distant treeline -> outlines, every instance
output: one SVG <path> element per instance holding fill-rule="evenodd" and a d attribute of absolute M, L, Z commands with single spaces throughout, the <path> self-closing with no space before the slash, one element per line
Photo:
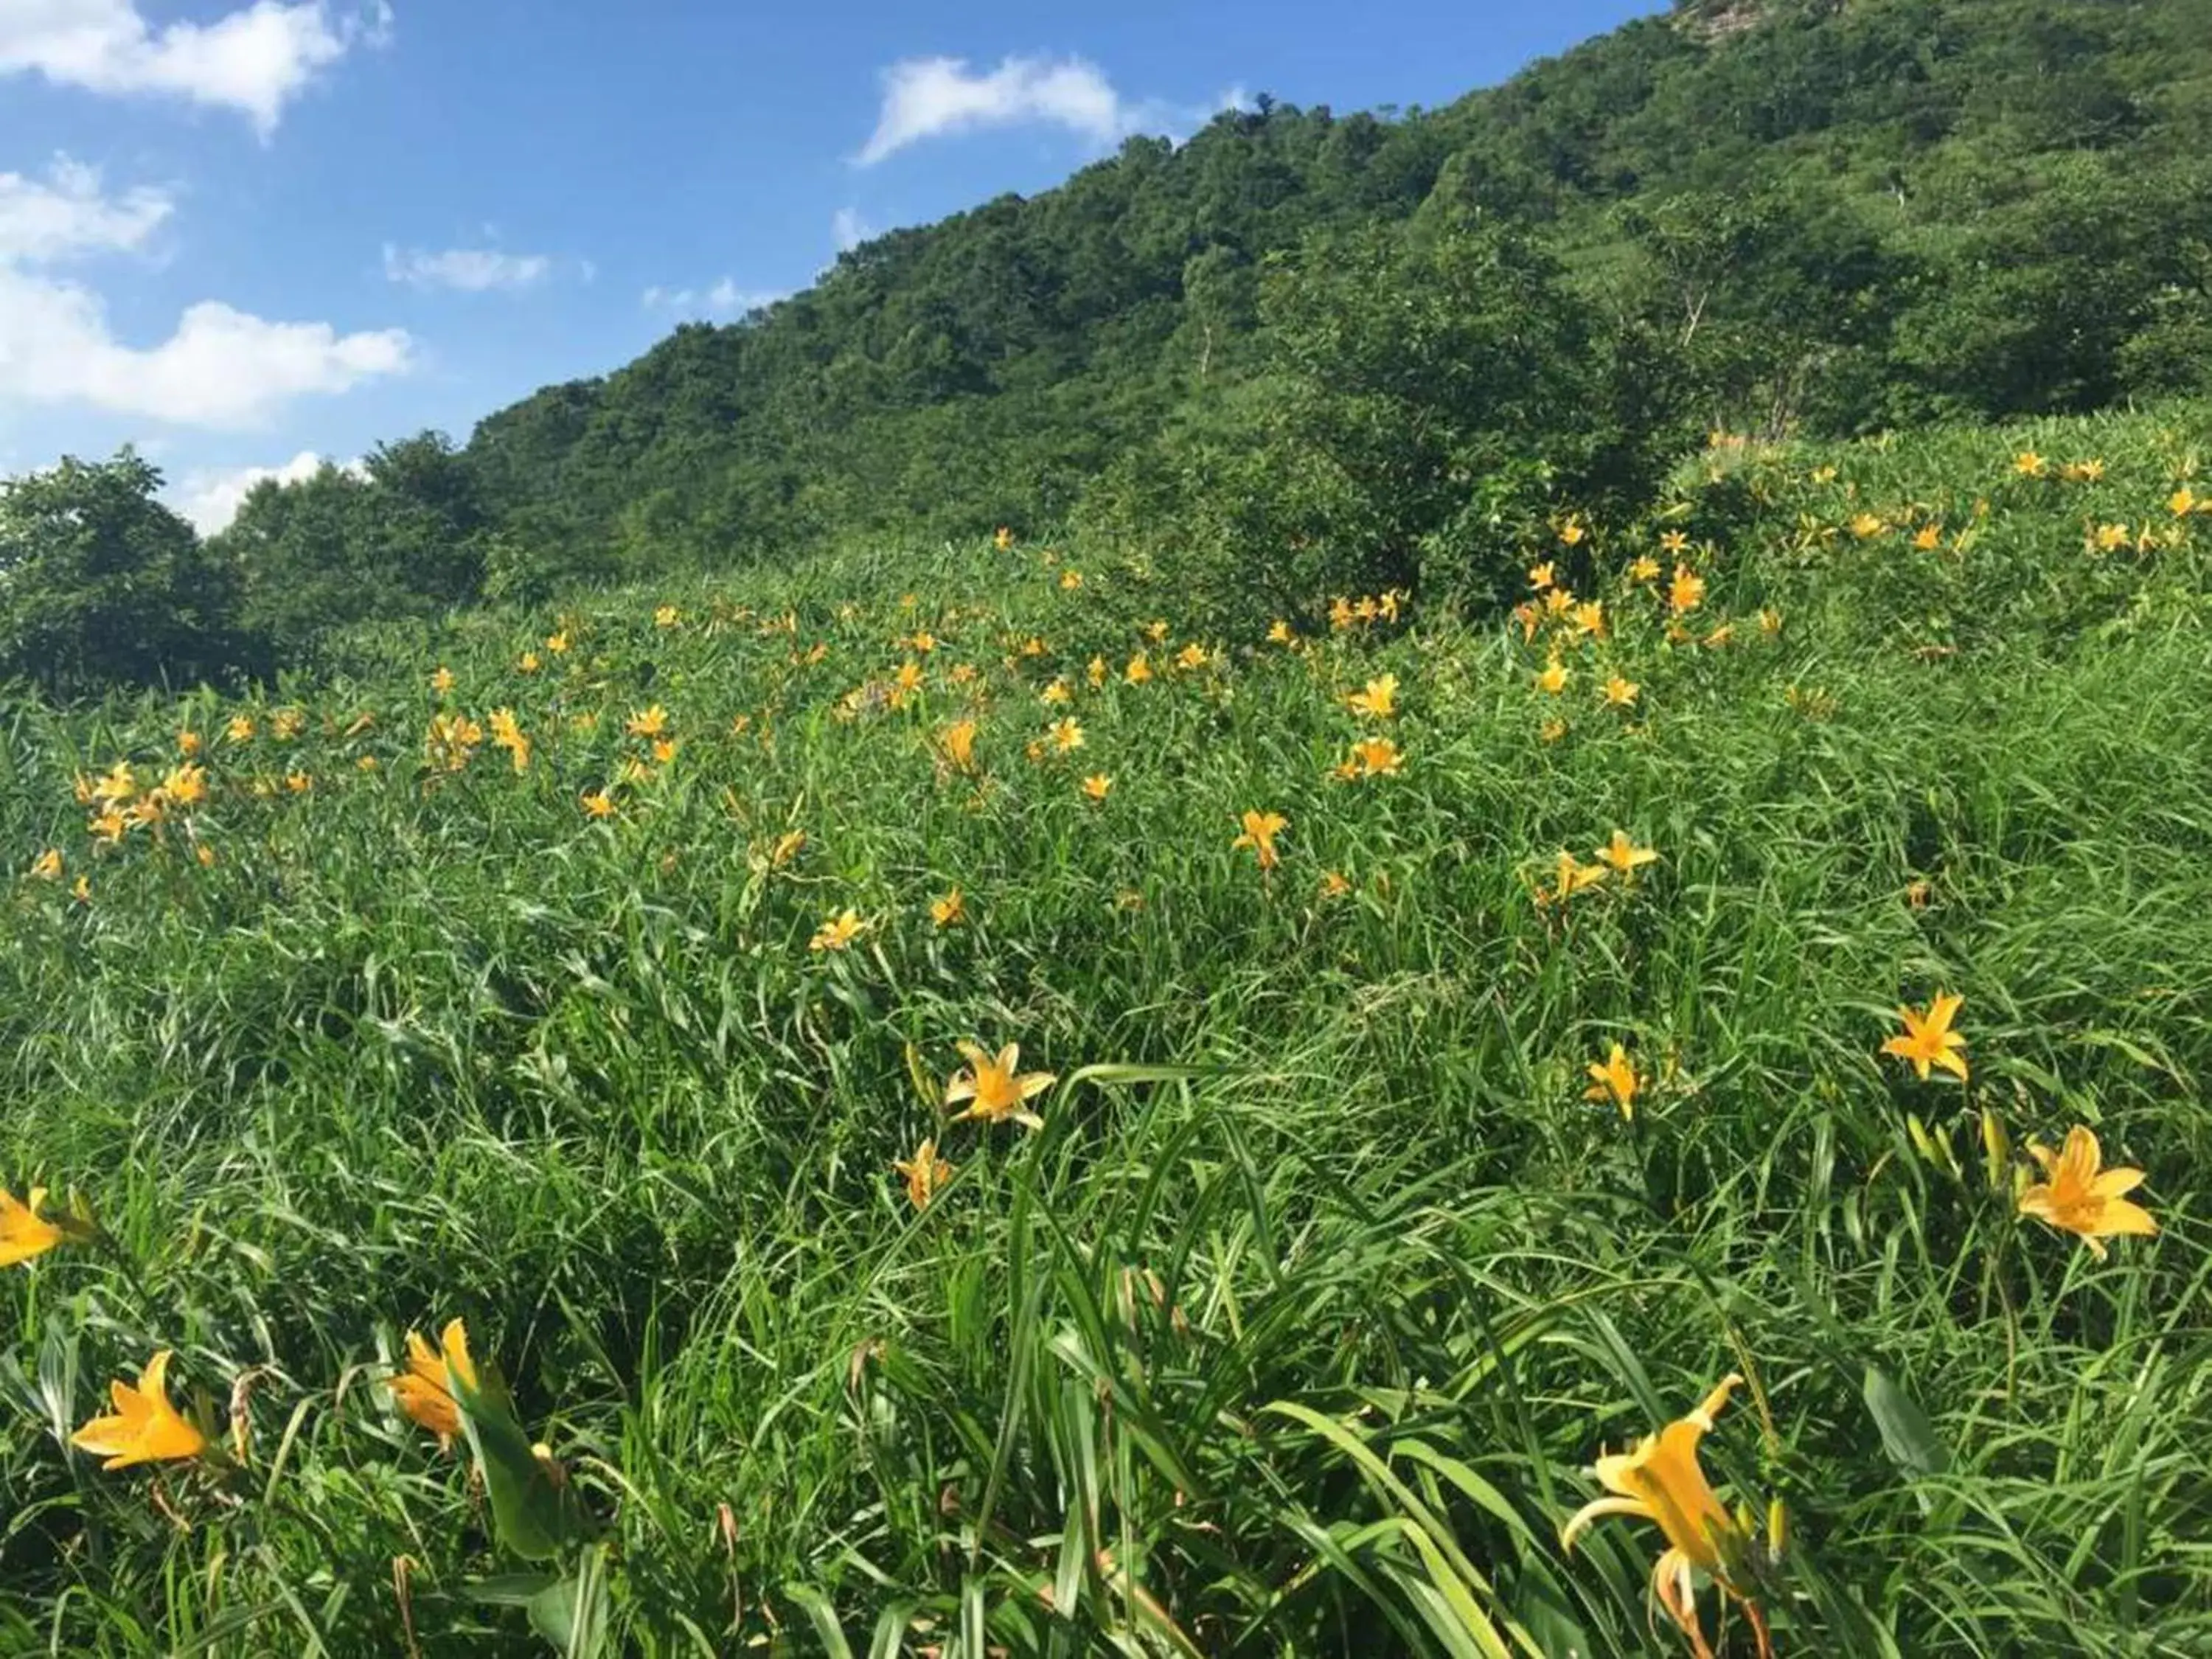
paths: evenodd
<path fill-rule="evenodd" d="M 608 378 L 552 386 L 484 420 L 462 448 L 432 433 L 380 448 L 365 468 L 257 488 L 232 527 L 202 547 L 150 499 L 155 477 L 132 457 L 8 487 L 0 510 L 0 667 L 64 695 L 115 680 L 299 660 L 352 621 L 771 558 L 854 535 L 965 535 L 998 525 L 1070 526 L 1188 568 L 1189 586 L 1223 606 L 1283 603 L 1375 580 L 1486 589 L 1529 526 L 1570 507 L 1607 509 L 1646 500 L 1668 460 L 1711 428 L 1843 434 L 1938 420 L 2059 412 L 2212 386 L 2212 0 L 1699 0 L 1616 31 L 1442 110 L 1344 116 L 1271 103 L 1221 115 L 1183 146 L 1139 138 L 1056 189 L 878 239 L 845 255 L 815 287 L 726 328 L 689 325 Z M 70 513 L 55 490 L 98 497 L 97 514 Z"/>

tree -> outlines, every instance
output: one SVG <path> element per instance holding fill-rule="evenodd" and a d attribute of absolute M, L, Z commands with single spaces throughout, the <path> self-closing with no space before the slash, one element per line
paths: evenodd
<path fill-rule="evenodd" d="M 237 584 L 228 563 L 203 549 L 191 526 L 157 500 L 163 477 L 158 470 L 126 447 L 104 464 L 65 459 L 54 469 L 0 484 L 0 677 L 26 678 L 51 697 L 94 695 L 117 685 L 180 684 L 228 678 L 248 665 L 252 655 L 235 626 Z"/>
<path fill-rule="evenodd" d="M 289 659 L 296 659 L 334 629 L 371 618 L 432 615 L 482 598 L 493 525 L 466 458 L 440 433 L 426 433 L 375 450 L 358 472 L 325 465 L 310 478 L 288 485 L 265 481 L 254 488 L 217 544 L 244 574 L 247 618 Z M 511 534 L 503 553 L 512 558 L 518 539 Z"/>

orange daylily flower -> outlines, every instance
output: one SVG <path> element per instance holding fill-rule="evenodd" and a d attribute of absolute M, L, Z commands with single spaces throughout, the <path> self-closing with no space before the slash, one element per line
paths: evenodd
<path fill-rule="evenodd" d="M 949 1182 L 957 1172 L 957 1165 L 938 1156 L 934 1139 L 926 1139 L 919 1144 L 911 1159 L 894 1160 L 893 1169 L 904 1178 L 909 1200 L 916 1211 L 926 1210 L 937 1191 Z"/>
<path fill-rule="evenodd" d="M 434 1348 L 419 1334 L 410 1329 L 405 1338 L 409 1356 L 407 1367 L 386 1382 L 403 1413 L 419 1426 L 437 1437 L 442 1449 L 448 1449 L 461 1429 L 458 1407 L 453 1397 L 442 1351 Z"/>
<path fill-rule="evenodd" d="M 1929 1079 L 1931 1066 L 1941 1066 L 1965 1082 L 1969 1074 L 1962 1036 L 1950 1028 L 1964 999 L 1957 994 L 1937 994 L 1924 1014 L 1901 1006 L 1898 1012 L 1906 1028 L 1905 1034 L 1889 1038 L 1883 1044 L 1881 1052 L 1904 1059 L 1912 1065 L 1920 1080 Z"/>
<path fill-rule="evenodd" d="M 1279 866 L 1279 857 L 1274 845 L 1276 836 L 1287 828 L 1287 819 L 1279 813 L 1248 809 L 1241 816 L 1242 832 L 1232 842 L 1232 851 L 1249 848 L 1255 852 L 1259 866 L 1263 872 Z"/>
<path fill-rule="evenodd" d="M 866 924 L 854 909 L 848 906 L 840 913 L 823 922 L 810 939 L 810 950 L 817 952 L 846 950 L 865 928 Z"/>
<path fill-rule="evenodd" d="M 135 1388 L 118 1379 L 110 1385 L 114 1413 L 89 1420 L 71 1437 L 71 1445 L 106 1458 L 102 1468 L 111 1471 L 152 1462 L 191 1460 L 203 1455 L 209 1445 L 200 1430 L 176 1412 L 167 1398 L 166 1374 L 173 1352 L 163 1349 L 152 1355 Z"/>
<path fill-rule="evenodd" d="M 1750 1542 L 1713 1491 L 1698 1460 L 1699 1444 L 1741 1377 L 1731 1372 L 1690 1413 L 1639 1441 L 1631 1451 L 1599 1456 L 1595 1472 L 1607 1494 L 1585 1505 L 1567 1522 L 1561 1533 L 1562 1547 L 1570 1551 L 1583 1531 L 1601 1516 L 1621 1515 L 1650 1521 L 1659 1527 L 1668 1546 L 1657 1560 L 1651 1583 L 1659 1603 L 1683 1630 L 1698 1659 L 1711 1659 L 1694 1602 L 1694 1573 L 1702 1570 L 1743 1606 L 1753 1625 L 1762 1659 L 1771 1652 L 1764 1618 L 1741 1581 L 1740 1565 Z"/>
<path fill-rule="evenodd" d="M 1634 1102 L 1643 1083 L 1621 1044 L 1614 1042 L 1606 1061 L 1588 1064 L 1586 1070 L 1592 1082 L 1585 1091 L 1584 1098 L 1594 1101 L 1610 1100 L 1619 1109 L 1625 1119 L 1633 1119 Z"/>
<path fill-rule="evenodd" d="M 1389 718 L 1396 712 L 1395 698 L 1399 683 L 1395 674 L 1386 673 L 1368 681 L 1364 690 L 1349 694 L 1346 702 L 1353 713 L 1366 718 Z"/>
<path fill-rule="evenodd" d="M 1598 849 L 1597 857 L 1618 873 L 1626 877 L 1642 866 L 1656 860 L 1659 856 L 1652 848 L 1637 847 L 1625 831 L 1616 828 L 1606 847 Z"/>
<path fill-rule="evenodd" d="M 45 1188 L 33 1187 L 28 1191 L 26 1202 L 19 1202 L 5 1189 L 0 1189 L 0 1267 L 29 1261 L 61 1244 L 69 1236 L 69 1230 L 41 1214 L 47 1194 Z"/>
<path fill-rule="evenodd" d="M 2119 1236 L 2154 1236 L 2159 1231 L 2155 1219 L 2144 1209 L 2124 1197 L 2145 1179 L 2142 1170 L 2126 1167 L 2104 1168 L 2099 1139 L 2088 1127 L 2077 1125 L 2069 1129 L 2061 1149 L 2056 1155 L 2042 1146 L 2031 1145 L 2028 1150 L 2042 1167 L 2046 1179 L 2021 1192 L 2018 1212 L 2080 1237 L 2100 1261 L 2107 1255 L 2104 1237 Z"/>
<path fill-rule="evenodd" d="M 966 1069 L 955 1074 L 946 1085 L 945 1104 L 969 1103 L 951 1121 L 976 1120 L 990 1124 L 1011 1119 L 1033 1128 L 1042 1127 L 1042 1121 L 1027 1108 L 1026 1103 L 1057 1081 L 1055 1074 L 1042 1073 L 1024 1074 L 1018 1073 L 1019 1045 L 1008 1043 L 994 1057 L 977 1042 L 964 1041 L 956 1045 L 969 1064 Z"/>

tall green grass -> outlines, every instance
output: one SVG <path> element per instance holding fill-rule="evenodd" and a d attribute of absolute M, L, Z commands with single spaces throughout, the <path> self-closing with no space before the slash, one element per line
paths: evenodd
<path fill-rule="evenodd" d="M 82 1193 L 106 1234 L 0 1275 L 0 1650 L 58 1654 L 547 1651 L 469 1469 L 399 1417 L 385 1387 L 404 1334 L 462 1315 L 605 1530 L 563 1563 L 572 1651 L 1624 1655 L 1682 1650 L 1646 1592 L 1656 1529 L 1612 1520 L 1562 1553 L 1594 1458 L 1683 1413 L 1729 1370 L 1749 1380 L 1705 1446 L 1723 1492 L 1790 1522 L 1763 1598 L 1783 1653 L 2179 1655 L 2212 1650 L 2212 1267 L 2197 1195 L 2212 1146 L 2212 658 L 2205 631 L 2212 520 L 2169 510 L 2212 434 L 2186 410 L 1819 452 L 1720 449 L 1686 465 L 1674 507 L 1556 553 L 1562 579 L 1608 602 L 1610 638 L 1563 641 L 1568 690 L 1534 690 L 1552 638 L 1430 607 L 1338 632 L 1316 594 L 1297 649 L 1224 639 L 1189 672 L 1172 577 L 1089 565 L 1081 547 L 860 551 L 764 577 L 357 641 L 349 673 L 239 705 L 201 696 L 58 714 L 17 707 L 0 724 L 0 828 L 16 872 L 57 848 L 65 878 L 10 880 L 0 960 L 0 1185 Z M 102 1473 L 66 1437 L 161 1346 L 224 1433 L 240 1399 L 250 1457 L 236 1474 Z M 2137 1167 L 2162 1235 L 2089 1253 L 2014 1212 L 2020 1146 L 2081 1122 Z M 127 757 L 158 777 L 184 728 L 203 736 L 214 798 L 184 826 L 93 846 L 71 781 Z M 967 1037 L 1059 1074 L 1039 1132 L 939 1121 Z M 1920 1083 L 1878 1046 L 1936 990 L 1961 992 L 1972 1081 Z M 429 716 L 505 706 L 536 741 L 526 773 L 489 745 L 454 775 L 422 765 Z M 1682 641 L 1625 569 L 1673 529 L 1711 586 Z M 1559 906 L 1532 902 L 1563 847 L 1587 861 L 1618 826 L 1661 860 Z M 1620 1042 L 1650 1082 L 1632 1121 L 1583 1097 L 1586 1066 Z M 959 1174 L 918 1214 L 890 1167 L 933 1134 Z M 1399 776 L 1334 780 L 1352 739 L 1385 725 L 1407 758 Z M 909 706 L 847 694 L 891 677 L 919 628 L 939 641 Z M 1247 807 L 1287 817 L 1278 870 L 1231 846 Z M 930 739 L 973 710 L 981 778 L 949 770 Z M 661 766 L 622 726 L 657 702 L 680 743 Z M 2106 464 L 2094 482 L 2020 475 L 2028 449 Z M 1403 712 L 1363 722 L 1342 698 L 1391 672 Z M 848 951 L 809 950 L 818 924 L 849 904 L 869 925 Z M 1074 754 L 1024 755 L 1062 711 L 1086 733 Z M 1640 683 L 1632 712 L 1598 704 L 1612 670 Z M 957 884 L 969 920 L 940 929 L 927 907 Z M 617 814 L 591 821 L 578 797 L 611 784 Z"/>

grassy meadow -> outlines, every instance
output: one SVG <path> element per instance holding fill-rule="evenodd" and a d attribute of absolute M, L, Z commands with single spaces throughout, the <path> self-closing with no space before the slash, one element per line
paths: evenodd
<path fill-rule="evenodd" d="M 0 715 L 0 1188 L 45 1208 L 1 1218 L 0 1477 L 0 1652 L 65 1654 L 1646 1655 L 1695 1650 L 1651 1589 L 1662 1528 L 1626 1514 L 1560 1535 L 1618 1455 L 1740 1376 L 1699 1452 L 1719 1504 L 1689 1531 L 1698 1624 L 1715 1652 L 1922 1656 L 2212 1654 L 2212 414 L 2192 407 L 1820 448 L 1715 441 L 1649 523 L 1557 522 L 1516 617 L 1463 617 L 1409 596 L 1317 593 L 1279 630 L 1184 615 L 1176 574 L 1048 539 L 841 552 L 797 568 L 358 638 L 330 675 L 241 701 L 205 695 Z M 2072 1128 L 2089 1127 L 2159 1231 L 2092 1242 L 2020 1209 Z M 173 1452 L 111 1472 L 70 1440 L 166 1349 Z M 466 1386 L 426 1347 L 429 1393 L 465 1392 L 449 1449 L 388 1384 L 453 1319 L 482 1374 Z M 1956 996 L 1966 1077 L 1883 1050 L 1939 997 Z"/>

